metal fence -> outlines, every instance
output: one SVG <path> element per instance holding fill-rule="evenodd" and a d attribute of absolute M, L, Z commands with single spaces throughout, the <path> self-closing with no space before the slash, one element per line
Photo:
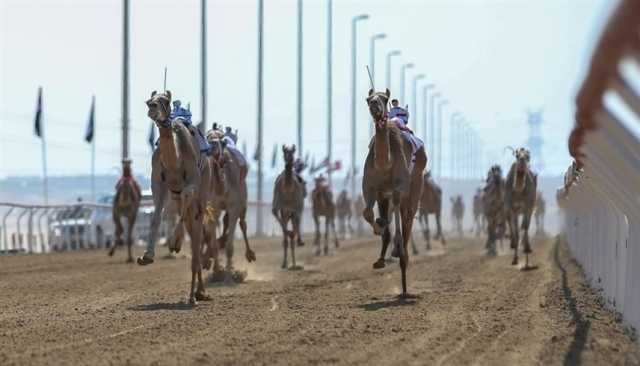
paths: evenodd
<path fill-rule="evenodd" d="M 65 205 L 30 205 L 4 202 L 0 202 L 0 253 L 45 253 L 49 252 L 84 249 L 104 248 L 113 244 L 114 226 L 112 219 L 112 206 L 108 204 L 81 203 Z M 264 218 L 264 231 L 267 236 L 281 236 L 281 228 L 271 213 L 271 204 L 259 204 L 250 201 L 246 217 L 250 236 L 255 236 L 256 218 L 259 212 Z M 154 207 L 149 204 L 141 204 L 135 226 L 134 239 L 138 245 L 142 245 L 148 240 Z M 305 202 L 302 224 L 302 233 L 312 233 L 315 227 L 309 203 Z M 166 230 L 164 217 L 160 232 L 160 244 L 164 241 Z M 359 215 L 355 215 L 351 224 L 357 227 L 355 220 L 359 220 Z"/>
<path fill-rule="evenodd" d="M 640 22 L 640 2 L 633 0 L 623 0 L 610 19 L 595 49 L 588 75 L 577 96 L 576 126 L 569 139 L 570 150 L 576 161 L 566 171 L 564 186 L 557 191 L 557 199 L 565 214 L 565 232 L 572 254 L 582 266 L 593 287 L 601 289 L 608 304 L 622 315 L 627 324 L 640 330 L 640 196 L 640 140 L 634 133 L 634 124 L 640 114 L 640 98 L 630 85 L 631 80 L 621 70 L 629 64 L 638 69 L 640 58 L 640 39 L 638 33 Z M 612 97 L 617 103 L 609 103 Z"/>

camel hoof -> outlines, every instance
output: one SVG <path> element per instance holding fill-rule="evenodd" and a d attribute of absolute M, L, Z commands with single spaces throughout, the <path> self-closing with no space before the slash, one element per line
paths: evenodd
<path fill-rule="evenodd" d="M 329 254 L 329 250 L 328 246 L 325 246 L 324 249 L 324 255 L 328 255 Z"/>
<path fill-rule="evenodd" d="M 398 295 L 398 297 L 399 300 L 407 300 L 418 299 L 418 296 L 414 294 L 410 294 L 410 293 L 405 292 Z"/>
<path fill-rule="evenodd" d="M 190 296 L 188 300 L 188 304 L 193 306 L 197 305 L 197 302 L 195 296 Z"/>
<path fill-rule="evenodd" d="M 284 261 L 281 266 L 281 269 L 285 270 L 286 268 L 287 270 L 288 265 L 287 261 Z"/>
<path fill-rule="evenodd" d="M 383 258 L 379 258 L 375 263 L 374 261 L 373 268 L 376 269 L 380 269 L 385 268 L 386 264 L 385 260 Z"/>
<path fill-rule="evenodd" d="M 151 258 L 145 255 L 141 256 L 143 257 L 138 257 L 137 260 L 137 264 L 142 266 L 147 265 L 154 263 L 154 262 L 153 258 Z"/>
<path fill-rule="evenodd" d="M 297 244 L 298 248 L 299 247 L 305 246 L 305 243 L 302 241 L 298 241 Z"/>
<path fill-rule="evenodd" d="M 517 257 L 513 259 L 511 264 L 513 265 L 517 265 L 518 263 L 518 259 Z"/>
<path fill-rule="evenodd" d="M 255 253 L 251 250 L 250 249 L 246 251 L 245 256 L 246 260 L 250 263 L 256 261 L 256 257 Z"/>
<path fill-rule="evenodd" d="M 211 301 L 212 299 L 210 296 L 203 292 L 196 292 L 195 296 L 195 300 L 200 301 Z"/>
<path fill-rule="evenodd" d="M 383 228 L 387 226 L 388 224 L 388 222 L 382 218 L 377 218 L 375 221 L 376 224 L 381 228 Z"/>
<path fill-rule="evenodd" d="M 212 264 L 212 260 L 211 258 L 207 258 L 207 259 L 203 261 L 202 265 L 202 269 L 207 270 L 209 270 L 210 269 Z"/>
<path fill-rule="evenodd" d="M 320 248 L 321 247 L 317 247 L 315 251 L 315 256 L 321 256 L 322 252 Z"/>
<path fill-rule="evenodd" d="M 133 263 L 134 261 L 133 257 L 129 257 L 126 261 L 126 263 Z"/>

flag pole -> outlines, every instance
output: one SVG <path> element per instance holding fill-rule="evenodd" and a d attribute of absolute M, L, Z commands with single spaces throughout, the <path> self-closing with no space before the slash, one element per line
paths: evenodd
<path fill-rule="evenodd" d="M 48 205 L 49 201 L 48 200 L 48 186 L 47 163 L 47 156 L 46 137 L 44 129 L 44 125 L 42 122 L 41 127 L 41 148 L 42 152 L 43 172 L 43 179 L 44 201 L 45 205 Z"/>
<path fill-rule="evenodd" d="M 93 123 L 92 129 L 92 135 L 93 133 L 91 144 L 92 144 L 91 171 L 91 186 L 92 202 L 96 202 L 95 178 L 95 156 L 96 138 L 95 133 L 96 129 L 95 122 L 95 95 L 92 98 L 92 110 L 91 112 L 93 121 L 90 123 Z"/>

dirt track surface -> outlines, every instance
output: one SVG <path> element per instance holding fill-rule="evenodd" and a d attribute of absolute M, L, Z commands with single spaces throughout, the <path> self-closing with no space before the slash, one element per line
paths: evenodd
<path fill-rule="evenodd" d="M 227 365 L 320 364 L 443 365 L 481 364 L 492 365 L 569 364 L 640 364 L 640 350 L 610 312 L 603 310 L 596 295 L 586 286 L 580 270 L 569 258 L 565 247 L 552 240 L 536 240 L 534 247 L 536 270 L 524 272 L 510 265 L 510 255 L 486 258 L 479 240 L 454 241 L 444 250 L 437 245 L 433 252 L 412 257 L 409 269 L 410 292 L 418 296 L 414 301 L 399 301 L 396 296 L 400 286 L 397 262 L 378 272 L 370 268 L 380 248 L 376 239 L 347 240 L 337 254 L 315 258 L 309 245 L 298 252 L 304 271 L 280 271 L 281 249 L 279 241 L 253 241 L 259 263 L 249 266 L 238 256 L 238 267 L 249 269 L 247 283 L 232 286 L 210 285 L 206 291 L 214 298 L 193 308 L 183 304 L 190 279 L 188 258 L 158 260 L 148 268 L 125 264 L 123 250 L 114 259 L 99 251 L 0 258 L 0 365 L 27 364 L 43 365 L 60 364 Z M 235 252 L 242 254 L 239 242 Z"/>

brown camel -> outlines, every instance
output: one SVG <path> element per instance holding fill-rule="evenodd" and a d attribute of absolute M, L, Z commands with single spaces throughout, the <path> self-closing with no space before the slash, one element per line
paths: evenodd
<path fill-rule="evenodd" d="M 290 245 L 292 261 L 292 267 L 289 269 L 301 269 L 296 265 L 295 256 L 295 246 L 300 241 L 300 224 L 304 206 L 305 188 L 303 184 L 294 174 L 293 169 L 296 148 L 294 144 L 291 148 L 283 145 L 282 149 L 285 163 L 284 171 L 276 178 L 273 195 L 272 212 L 280 224 L 283 232 L 283 245 L 284 253 L 282 267 L 285 270 L 288 266 L 288 260 L 287 253 Z M 288 224 L 290 220 L 292 226 L 292 230 L 288 230 Z"/>
<path fill-rule="evenodd" d="M 493 256 L 497 255 L 496 242 L 498 240 L 502 243 L 505 231 L 505 210 L 504 205 L 505 183 L 502 175 L 502 171 L 500 165 L 493 165 L 488 173 L 486 184 L 483 191 L 483 209 L 487 222 L 487 241 L 486 243 L 487 255 Z"/>
<path fill-rule="evenodd" d="M 353 235 L 354 231 L 351 221 L 352 219 L 352 202 L 348 195 L 347 191 L 346 189 L 341 191 L 336 202 L 336 208 L 339 225 L 339 232 L 344 240 L 347 238 L 347 232 L 351 236 Z"/>
<path fill-rule="evenodd" d="M 214 130 L 209 132 L 207 138 L 212 148 L 211 167 L 212 172 L 211 187 L 212 196 L 207 206 L 207 222 L 205 228 L 205 241 L 210 244 L 213 239 L 213 244 L 208 246 L 212 251 L 207 253 L 207 257 L 214 257 L 214 272 L 220 272 L 218 253 L 219 248 L 225 248 L 226 260 L 225 273 L 228 280 L 232 278 L 233 269 L 234 237 L 236 226 L 239 223 L 245 244 L 245 257 L 248 262 L 252 262 L 256 260 L 255 254 L 251 248 L 248 240 L 246 219 L 247 205 L 247 190 L 246 177 L 248 169 L 241 152 L 232 147 L 227 147 L 227 142 L 222 131 Z M 217 239 L 217 233 L 221 215 L 224 210 L 222 235 Z"/>
<path fill-rule="evenodd" d="M 523 231 L 522 242 L 525 255 L 525 264 L 524 269 L 529 269 L 529 254 L 532 252 L 528 233 L 532 214 L 534 209 L 537 189 L 537 176 L 531 171 L 529 166 L 530 160 L 530 154 L 528 150 L 524 148 L 519 148 L 513 152 L 516 160 L 512 165 L 506 179 L 505 194 L 505 204 L 507 215 L 507 220 L 511 242 L 511 247 L 514 251 L 514 255 L 512 265 L 518 265 L 518 250 L 520 229 L 519 222 L 519 217 L 522 216 L 522 224 L 521 228 Z"/>
<path fill-rule="evenodd" d="M 483 213 L 483 192 L 482 188 L 478 188 L 473 198 L 473 212 L 474 224 L 471 230 L 472 234 L 475 230 L 475 236 L 480 236 L 485 226 L 486 222 L 485 217 Z"/>
<path fill-rule="evenodd" d="M 435 239 L 440 240 L 443 245 L 446 245 L 446 240 L 442 231 L 441 220 L 442 198 L 442 191 L 438 184 L 432 179 L 430 172 L 427 172 L 424 177 L 424 186 L 420 202 L 419 221 L 421 224 L 426 242 L 426 249 L 431 250 L 431 239 L 428 216 L 432 213 L 435 217 L 436 223 L 436 232 Z"/>
<path fill-rule="evenodd" d="M 402 135 L 411 133 L 400 121 L 388 119 L 387 105 L 391 94 L 387 88 L 386 93 L 369 91 L 367 102 L 375 127 L 375 134 L 364 165 L 363 194 L 365 205 L 363 216 L 372 227 L 376 235 L 382 235 L 382 248 L 379 259 L 372 266 L 377 269 L 385 267 L 385 254 L 391 238 L 389 214 L 393 215 L 395 230 L 392 256 L 399 257 L 402 283 L 402 298 L 407 296 L 406 272 L 408 265 L 408 242 L 411 236 L 412 226 L 423 188 L 423 173 L 426 162 L 426 154 L 423 147 L 418 148 L 414 154 L 410 135 Z M 381 217 L 374 220 L 373 206 L 377 202 Z M 413 159 L 413 170 L 409 167 Z"/>
<path fill-rule="evenodd" d="M 123 162 L 123 175 L 116 185 L 116 193 L 113 201 L 112 214 L 115 226 L 115 240 L 109 252 L 109 256 L 113 256 L 117 246 L 123 245 L 122 235 L 124 230 L 121 220 L 122 216 L 127 219 L 126 241 L 128 252 L 128 263 L 133 262 L 132 250 L 133 240 L 132 236 L 136 221 L 137 214 L 140 206 L 141 194 L 140 188 L 138 184 L 131 173 L 131 160 L 126 158 Z"/>
<path fill-rule="evenodd" d="M 195 305 L 196 300 L 208 300 L 202 279 L 202 264 L 203 222 L 206 204 L 209 200 L 211 183 L 211 175 L 209 159 L 201 153 L 196 136 L 196 128 L 181 118 L 170 119 L 171 92 L 159 93 L 154 91 L 146 103 L 148 107 L 148 116 L 156 123 L 160 134 L 158 148 L 153 152 L 152 161 L 151 185 L 155 209 L 151 225 L 151 235 L 144 255 L 138 258 L 138 264 L 145 265 L 153 263 L 158 232 L 162 212 L 169 194 L 178 207 L 178 222 L 173 232 L 169 234 L 168 246 L 170 252 L 179 252 L 181 248 L 181 240 L 185 227 L 190 237 L 191 251 L 191 270 L 192 274 L 188 302 Z M 213 252 L 210 247 L 208 253 Z"/>
<path fill-rule="evenodd" d="M 534 213 L 534 217 L 536 225 L 536 235 L 545 235 L 544 220 L 546 208 L 546 202 L 543 196 L 542 191 L 538 191 L 537 196 L 535 209 Z"/>
<path fill-rule="evenodd" d="M 334 239 L 334 243 L 336 250 L 339 246 L 339 242 L 335 227 L 336 206 L 333 201 L 333 194 L 324 177 L 321 176 L 315 179 L 315 187 L 311 194 L 313 219 L 315 223 L 315 238 L 314 243 L 316 247 L 316 254 L 318 257 L 321 253 L 320 242 L 321 237 L 320 222 L 320 217 L 324 217 L 325 221 L 325 226 L 324 245 L 323 250 L 325 255 L 329 255 L 329 232 L 332 232 Z"/>
<path fill-rule="evenodd" d="M 457 231 L 460 238 L 463 236 L 463 222 L 465 210 L 465 207 L 462 195 L 458 195 L 458 196 L 450 198 L 452 206 L 452 217 L 454 224 L 454 230 Z"/>

